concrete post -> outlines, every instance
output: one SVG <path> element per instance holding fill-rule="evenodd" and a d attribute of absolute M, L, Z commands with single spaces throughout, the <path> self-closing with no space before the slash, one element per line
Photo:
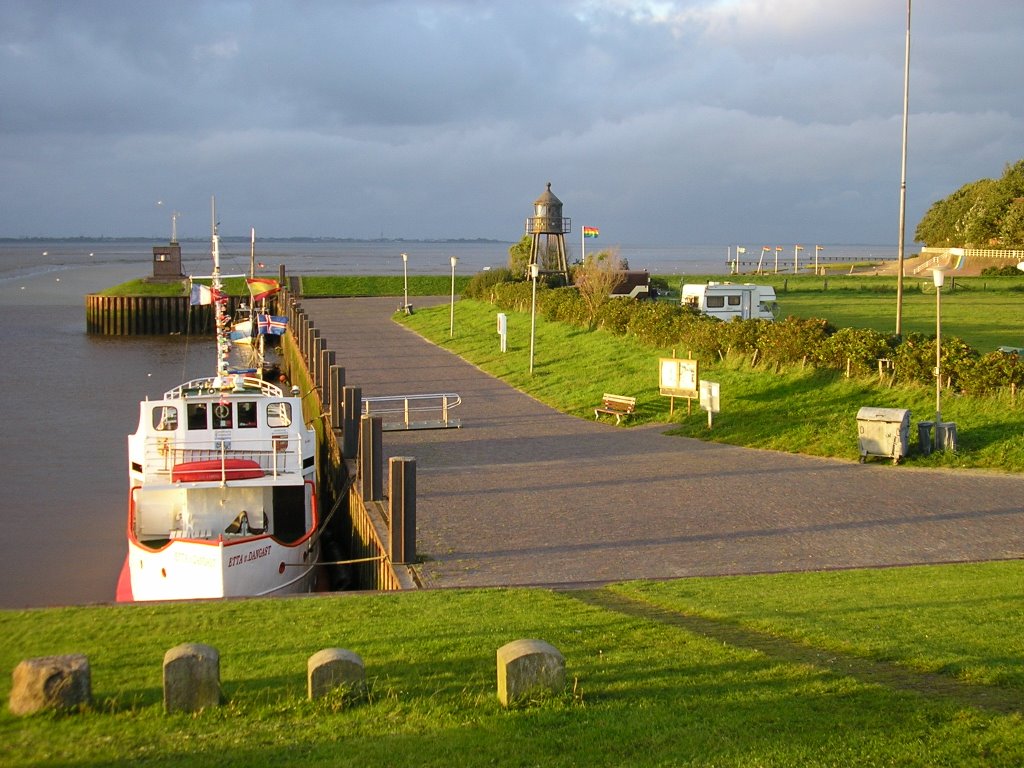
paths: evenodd
<path fill-rule="evenodd" d="M 340 688 L 343 698 L 354 700 L 363 699 L 366 694 L 366 678 L 364 664 L 360 656 L 351 651 L 337 648 L 320 650 L 307 660 L 307 691 L 309 700 L 319 699 Z"/>
<path fill-rule="evenodd" d="M 565 659 L 557 649 L 545 641 L 536 639 L 522 639 L 508 643 L 497 650 L 497 695 L 502 705 L 508 707 L 522 702 L 530 697 L 558 695 L 563 692 L 565 684 Z"/>
<path fill-rule="evenodd" d="M 167 651 L 164 658 L 163 669 L 164 705 L 166 713 L 183 712 L 196 712 L 208 707 L 219 706 L 221 693 L 220 683 L 219 652 L 211 646 L 195 643 L 184 643 Z"/>

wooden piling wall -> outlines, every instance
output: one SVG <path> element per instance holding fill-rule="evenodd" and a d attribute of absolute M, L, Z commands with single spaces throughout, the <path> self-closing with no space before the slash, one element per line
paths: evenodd
<path fill-rule="evenodd" d="M 109 296 L 90 294 L 85 297 L 86 331 L 91 334 L 120 336 L 189 334 L 198 335 L 212 335 L 214 331 L 214 313 L 212 305 L 191 306 L 189 297 L 123 296 Z M 236 308 L 243 299 L 229 296 L 227 306 L 228 316 L 233 316 Z"/>

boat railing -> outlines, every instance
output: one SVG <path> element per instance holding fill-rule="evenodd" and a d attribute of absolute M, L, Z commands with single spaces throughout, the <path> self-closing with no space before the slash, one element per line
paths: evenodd
<path fill-rule="evenodd" d="M 236 374 L 225 377 L 206 377 L 190 380 L 165 393 L 164 399 L 176 399 L 191 395 L 205 395 L 249 391 L 258 391 L 263 395 L 275 397 L 282 397 L 283 393 L 280 387 L 259 377 Z"/>
<path fill-rule="evenodd" d="M 455 393 L 435 393 L 431 394 L 381 396 L 362 398 L 364 415 L 377 416 L 382 417 L 382 429 L 388 431 L 422 429 L 457 428 L 461 426 L 460 421 L 451 417 L 450 411 L 462 403 L 461 396 Z"/>
<path fill-rule="evenodd" d="M 254 462 L 269 476 L 301 475 L 303 471 L 303 452 L 302 435 L 298 432 L 289 432 L 276 435 L 269 441 L 266 437 L 245 439 L 234 438 L 215 441 L 196 442 L 176 439 L 172 436 L 147 437 L 145 447 L 145 473 L 151 479 L 170 478 L 175 466 L 197 462 L 220 462 L 224 464 L 230 460 L 244 460 Z M 230 471 L 226 476 L 230 479 Z"/>

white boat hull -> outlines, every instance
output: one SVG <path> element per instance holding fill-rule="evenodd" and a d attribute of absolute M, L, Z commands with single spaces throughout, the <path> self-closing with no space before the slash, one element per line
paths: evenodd
<path fill-rule="evenodd" d="M 287 546 L 267 535 L 228 542 L 184 539 L 174 540 L 156 551 L 130 540 L 127 566 L 129 571 L 131 595 L 122 596 L 129 600 L 148 601 L 277 595 L 310 592 L 314 588 L 317 553 L 311 538 Z"/>

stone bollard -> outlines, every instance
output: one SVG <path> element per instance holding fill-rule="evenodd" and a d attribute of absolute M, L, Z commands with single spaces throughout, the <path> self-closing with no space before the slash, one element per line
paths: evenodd
<path fill-rule="evenodd" d="M 563 656 L 556 648 L 545 641 L 536 639 L 522 639 L 508 643 L 497 650 L 497 694 L 502 705 L 508 707 L 535 695 L 559 695 L 565 688 L 565 661 Z"/>
<path fill-rule="evenodd" d="M 219 706 L 221 697 L 219 660 L 219 652 L 211 646 L 195 643 L 184 643 L 167 651 L 164 658 L 163 669 L 164 708 L 166 713 L 185 712 L 196 712 L 208 707 Z"/>
<path fill-rule="evenodd" d="M 366 694 L 366 681 L 364 664 L 360 656 L 351 651 L 337 648 L 321 649 L 307 660 L 308 699 L 312 700 L 324 697 L 335 690 L 341 689 L 343 698 L 353 700 L 363 699 Z"/>
<path fill-rule="evenodd" d="M 91 673 L 87 656 L 78 654 L 34 658 L 21 661 L 12 671 L 12 686 L 9 702 L 11 713 L 17 715 L 27 715 L 46 709 L 70 710 L 91 704 Z"/>

